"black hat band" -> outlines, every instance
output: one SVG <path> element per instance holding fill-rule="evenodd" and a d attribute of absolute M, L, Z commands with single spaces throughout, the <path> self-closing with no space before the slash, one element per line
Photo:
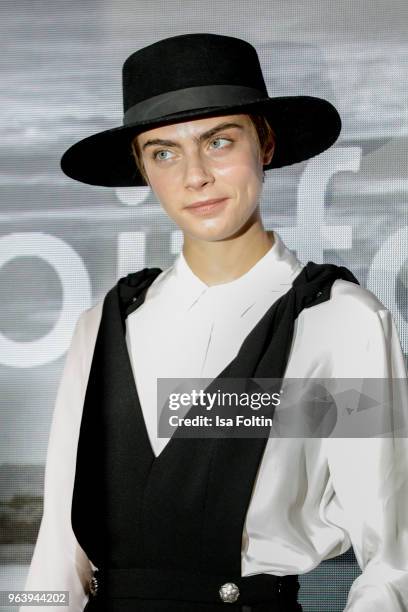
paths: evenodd
<path fill-rule="evenodd" d="M 232 105 L 237 105 L 255 102 L 268 98 L 267 93 L 254 88 L 244 86 L 226 85 L 206 85 L 186 88 L 168 92 L 146 99 L 130 107 L 124 114 L 123 124 L 126 125 L 136 122 L 149 120 L 180 112 L 189 111 L 194 109 Z"/>

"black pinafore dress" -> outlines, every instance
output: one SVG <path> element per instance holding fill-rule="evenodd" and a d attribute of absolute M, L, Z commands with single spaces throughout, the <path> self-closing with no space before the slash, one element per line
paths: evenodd
<path fill-rule="evenodd" d="M 302 609 L 297 600 L 299 585 L 297 575 L 279 577 L 267 573 L 241 577 L 242 534 L 253 487 L 268 437 L 248 438 L 187 438 L 173 435 L 158 457 L 154 455 L 146 428 L 126 344 L 126 316 L 143 302 L 148 288 L 161 270 L 157 268 L 146 268 L 121 279 L 105 296 L 85 397 L 78 444 L 71 516 L 75 536 L 88 557 L 98 569 L 91 583 L 86 612 L 217 612 L 223 609 L 244 612 L 296 612 Z M 216 378 L 283 378 L 292 342 L 295 319 L 303 309 L 328 300 L 333 282 L 339 278 L 359 283 L 350 271 L 340 266 L 309 262 L 295 279 L 290 290 L 273 304 L 245 339 L 237 355 Z"/>

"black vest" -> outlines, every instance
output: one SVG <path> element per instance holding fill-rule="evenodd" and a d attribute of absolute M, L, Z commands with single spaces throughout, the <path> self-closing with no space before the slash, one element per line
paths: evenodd
<path fill-rule="evenodd" d="M 105 296 L 84 403 L 78 446 L 72 505 L 72 527 L 79 543 L 89 558 L 99 569 L 97 575 L 98 589 L 95 596 L 90 596 L 86 611 L 129 612 L 214 612 L 226 603 L 220 596 L 219 587 L 232 582 L 240 591 L 235 603 L 229 600 L 227 609 L 289 612 L 302 609 L 297 604 L 298 576 L 277 577 L 269 574 L 241 577 L 242 533 L 254 483 L 268 437 L 254 438 L 184 438 L 173 435 L 158 457 L 154 455 L 145 425 L 125 340 L 125 317 L 143 302 L 149 286 L 161 271 L 157 268 L 146 268 L 121 279 Z M 270 307 L 245 339 L 237 355 L 217 378 L 283 378 L 292 342 L 295 319 L 302 310 L 328 300 L 333 282 L 339 278 L 358 283 L 352 272 L 341 266 L 309 262 L 295 279 L 290 289 Z"/>

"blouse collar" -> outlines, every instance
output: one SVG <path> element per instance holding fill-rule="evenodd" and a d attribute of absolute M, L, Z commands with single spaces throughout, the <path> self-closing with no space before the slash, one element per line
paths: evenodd
<path fill-rule="evenodd" d="M 294 279 L 304 266 L 297 258 L 293 252 L 289 250 L 275 230 L 269 230 L 268 233 L 274 235 L 274 245 L 255 264 L 252 268 L 238 278 L 231 281 L 209 286 L 194 273 L 188 264 L 181 250 L 172 266 L 165 272 L 163 279 L 173 280 L 171 284 L 177 298 L 178 307 L 188 311 L 203 294 L 207 294 L 207 298 L 213 298 L 215 302 L 232 304 L 236 307 L 247 307 L 254 303 L 259 295 L 272 292 L 284 293 L 291 285 Z"/>

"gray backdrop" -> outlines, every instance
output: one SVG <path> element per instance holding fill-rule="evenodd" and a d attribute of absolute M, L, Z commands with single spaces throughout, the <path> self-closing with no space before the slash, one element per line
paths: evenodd
<path fill-rule="evenodd" d="M 22 588 L 41 516 L 44 463 L 55 394 L 74 325 L 81 312 L 101 299 L 119 277 L 144 266 L 169 267 L 181 245 L 181 236 L 148 189 L 109 189 L 83 185 L 67 179 L 59 169 L 59 157 L 70 144 L 92 133 L 122 124 L 121 65 L 130 53 L 163 37 L 189 32 L 212 32 L 242 37 L 257 46 L 270 95 L 305 94 L 327 97 L 338 108 L 344 124 L 340 139 L 332 149 L 310 161 L 267 173 L 262 205 L 265 228 L 275 228 L 301 260 L 344 264 L 392 311 L 405 355 L 408 351 L 407 279 L 408 227 L 408 178 L 407 151 L 408 129 L 408 4 L 401 0 L 257 0 L 249 1 L 132 0 L 61 1 L 1 0 L 0 157 L 1 208 L 0 213 L 0 372 L 1 390 L 0 495 L 0 589 Z M 304 610 L 342 610 L 348 586 L 357 571 L 352 551 L 303 578 Z"/>

